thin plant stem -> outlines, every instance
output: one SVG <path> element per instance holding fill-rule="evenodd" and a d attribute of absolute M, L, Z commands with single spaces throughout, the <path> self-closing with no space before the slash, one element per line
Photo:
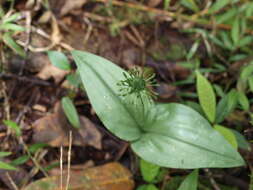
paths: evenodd
<path fill-rule="evenodd" d="M 60 189 L 63 190 L 63 146 L 61 146 L 60 149 Z"/>
<path fill-rule="evenodd" d="M 69 134 L 69 143 L 68 158 L 68 162 L 67 171 L 67 175 L 66 190 L 70 189 L 69 188 L 70 176 L 70 170 L 71 160 L 71 156 L 72 142 L 72 131 L 70 131 Z"/>

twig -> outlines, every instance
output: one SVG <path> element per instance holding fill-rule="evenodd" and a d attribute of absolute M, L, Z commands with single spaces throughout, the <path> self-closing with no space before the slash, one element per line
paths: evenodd
<path fill-rule="evenodd" d="M 60 179 L 60 190 L 63 190 L 63 146 L 61 146 L 60 149 L 60 173 L 61 171 L 60 176 L 61 174 Z"/>
<path fill-rule="evenodd" d="M 208 169 L 204 169 L 205 173 L 206 172 L 211 184 L 215 190 L 221 190 L 216 182 L 212 176 L 212 174 L 210 170 Z"/>
<path fill-rule="evenodd" d="M 88 26 L 88 27 L 87 31 L 85 35 L 84 41 L 83 44 L 84 42 L 85 46 L 88 41 L 92 33 L 93 28 L 91 23 L 90 23 L 89 19 L 84 17 L 83 19 L 84 21 Z"/>
<path fill-rule="evenodd" d="M 8 179 L 14 190 L 19 190 L 17 186 L 9 174 L 9 172 L 6 172 L 6 176 Z"/>
<path fill-rule="evenodd" d="M 45 86 L 52 86 L 52 84 L 50 84 L 50 83 L 40 79 L 32 77 L 28 77 L 30 78 L 23 76 L 21 76 L 13 74 L 0 73 L 0 79 L 7 79 L 5 80 L 11 79 L 15 79 L 15 80 L 27 82 L 32 83 L 36 85 Z"/>
<path fill-rule="evenodd" d="M 28 50 L 28 45 L 30 44 L 31 36 L 31 24 L 32 20 L 31 13 L 30 11 L 26 11 L 25 13 L 26 21 L 26 36 L 27 34 L 26 39 L 25 46 L 26 44 L 25 49 L 26 54 Z"/>
<path fill-rule="evenodd" d="M 34 32 L 49 40 L 51 40 L 50 34 L 49 36 L 46 32 L 39 28 L 37 28 L 33 26 L 32 27 L 32 32 Z M 70 46 L 70 45 L 63 42 L 58 42 L 60 43 L 55 45 L 59 45 L 63 48 L 64 48 L 69 51 L 73 50 L 74 48 Z"/>
<path fill-rule="evenodd" d="M 69 144 L 68 157 L 68 161 L 67 172 L 68 170 L 67 175 L 66 190 L 70 189 L 69 188 L 70 177 L 70 173 L 71 159 L 71 155 L 72 141 L 72 131 L 70 131 L 69 134 Z"/>
<path fill-rule="evenodd" d="M 123 142 L 123 144 L 121 148 L 117 154 L 117 155 L 114 160 L 115 161 L 119 161 L 123 155 L 126 151 L 129 146 L 129 143 L 125 142 Z"/>

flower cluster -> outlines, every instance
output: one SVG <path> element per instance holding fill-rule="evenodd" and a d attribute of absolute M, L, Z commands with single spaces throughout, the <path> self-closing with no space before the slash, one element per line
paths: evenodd
<path fill-rule="evenodd" d="M 135 67 L 127 72 L 127 73 L 124 72 L 123 74 L 125 78 L 125 80 L 121 80 L 118 84 L 121 88 L 120 90 L 121 94 L 121 96 L 124 96 L 134 94 L 138 97 L 136 98 L 141 98 L 142 94 L 144 94 L 151 98 L 156 98 L 157 94 L 152 89 L 152 87 L 157 86 L 157 84 L 155 80 L 155 75 L 154 73 L 150 75 L 149 73 L 149 75 L 144 71 L 140 68 Z"/>

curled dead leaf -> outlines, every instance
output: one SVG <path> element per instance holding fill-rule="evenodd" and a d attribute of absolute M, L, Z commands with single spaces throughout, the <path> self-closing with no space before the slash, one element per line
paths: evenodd
<path fill-rule="evenodd" d="M 58 147 L 62 145 L 64 146 L 68 146 L 69 131 L 72 131 L 73 135 L 73 145 L 83 146 L 88 145 L 92 146 L 98 149 L 101 149 L 101 141 L 102 137 L 101 134 L 93 123 L 89 119 L 84 116 L 80 116 L 80 129 L 77 129 L 70 125 L 61 107 L 60 103 L 55 104 L 55 113 L 46 116 L 41 118 L 34 122 L 33 126 L 34 130 L 33 141 L 37 143 L 46 143 L 54 147 Z"/>

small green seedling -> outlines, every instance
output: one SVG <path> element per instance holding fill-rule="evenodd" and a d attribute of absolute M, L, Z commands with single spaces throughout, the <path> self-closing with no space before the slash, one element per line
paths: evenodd
<path fill-rule="evenodd" d="M 5 14 L 2 8 L 0 8 L 1 9 L 0 12 L 0 37 L 1 41 L 3 41 L 5 45 L 6 45 L 12 49 L 12 50 L 18 54 L 23 57 L 25 57 L 25 51 L 16 43 L 12 37 L 12 35 L 16 32 L 20 32 L 25 30 L 25 28 L 15 23 L 16 21 L 20 16 L 20 14 L 19 13 L 9 14 L 12 12 L 9 12 Z"/>
<path fill-rule="evenodd" d="M 227 116 L 234 110 L 237 104 L 238 94 L 238 92 L 234 90 L 231 90 L 228 94 L 224 95 L 222 99 L 219 101 L 216 112 L 216 96 L 211 84 L 201 73 L 197 72 L 197 91 L 200 104 L 202 109 L 206 116 L 213 125 L 214 123 L 214 129 L 218 131 L 236 150 L 238 147 L 248 150 L 250 150 L 250 146 L 249 144 L 241 134 L 236 131 L 220 125 L 225 118 Z"/>
<path fill-rule="evenodd" d="M 80 123 L 78 114 L 76 109 L 72 101 L 69 97 L 63 97 L 61 101 L 62 106 L 65 114 L 68 120 L 71 124 L 72 126 L 76 128 L 80 128 Z"/>
<path fill-rule="evenodd" d="M 137 190 L 158 190 L 158 189 L 155 184 L 159 182 L 163 179 L 165 172 L 165 170 L 160 167 L 159 166 L 146 161 L 142 159 L 140 159 L 140 168 L 141 174 L 143 179 L 147 184 L 142 185 L 137 188 Z"/>

